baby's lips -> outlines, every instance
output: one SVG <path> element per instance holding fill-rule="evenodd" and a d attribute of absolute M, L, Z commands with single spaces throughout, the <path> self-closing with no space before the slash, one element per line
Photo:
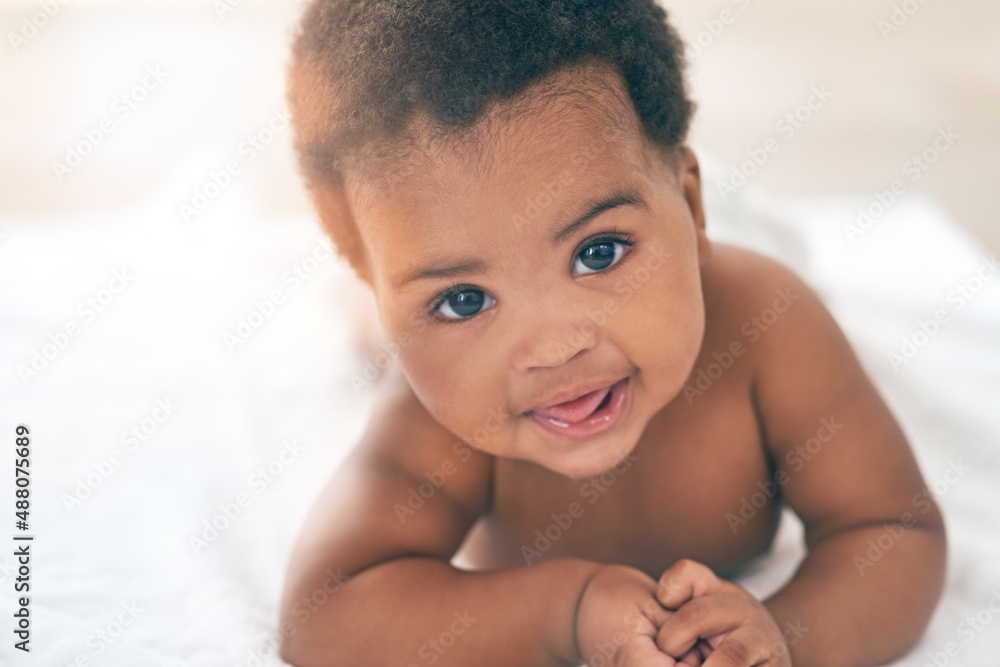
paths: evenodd
<path fill-rule="evenodd" d="M 576 399 L 545 408 L 533 410 L 535 414 L 570 423 L 580 422 L 593 412 L 610 391 L 610 386 L 586 394 Z"/>

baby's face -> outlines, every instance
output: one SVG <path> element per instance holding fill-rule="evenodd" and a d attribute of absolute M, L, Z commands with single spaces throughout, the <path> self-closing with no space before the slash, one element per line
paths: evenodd
<path fill-rule="evenodd" d="M 492 158 L 485 165 L 458 150 L 435 146 L 430 158 L 390 187 L 360 195 L 362 186 L 347 184 L 348 199 L 372 266 L 372 286 L 388 338 L 399 345 L 399 361 L 417 397 L 444 427 L 486 453 L 529 461 L 577 480 L 605 471 L 633 450 L 649 420 L 679 393 L 698 356 L 705 326 L 699 267 L 710 248 L 704 234 L 697 164 L 690 152 L 678 167 L 644 163 L 639 135 L 624 134 L 578 110 L 552 105 L 514 121 L 490 148 Z M 574 405 L 540 413 L 551 403 L 594 389 L 599 390 Z"/>

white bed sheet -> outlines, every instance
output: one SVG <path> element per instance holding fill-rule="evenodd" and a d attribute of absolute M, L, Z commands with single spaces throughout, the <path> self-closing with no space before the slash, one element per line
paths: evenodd
<path fill-rule="evenodd" d="M 0 220 L 0 405 L 0 437 L 12 441 L 14 424 L 25 423 L 33 430 L 32 654 L 27 658 L 3 640 L 0 663 L 63 667 L 83 657 L 93 665 L 273 666 L 283 664 L 272 649 L 285 562 L 305 511 L 364 425 L 373 394 L 350 382 L 364 361 L 352 352 L 352 334 L 341 309 L 354 284 L 343 263 L 329 258 L 297 285 L 288 275 L 297 266 L 306 271 L 323 237 L 309 218 L 263 219 L 255 214 L 254 193 L 239 183 L 188 225 L 177 213 L 178 193 L 205 164 L 190 163 L 140 208 L 34 226 L 15 219 Z M 960 653 L 946 664 L 1000 665 L 1000 615 L 984 611 L 1000 585 L 1000 279 L 987 283 L 961 310 L 948 300 L 949 291 L 991 257 L 931 202 L 911 196 L 897 203 L 852 245 L 842 229 L 869 198 L 770 197 L 748 185 L 724 203 L 714 186 L 726 171 L 702 156 L 711 237 L 752 247 L 787 263 L 820 292 L 904 428 L 929 483 L 943 479 L 951 463 L 970 468 L 953 484 L 939 483 L 951 548 L 946 593 L 919 648 L 895 665 L 921 667 L 954 641 Z M 741 583 L 764 596 L 786 581 L 803 555 L 800 523 L 786 512 L 773 551 L 753 564 Z M 950 319 L 913 360 L 894 371 L 886 356 L 940 307 Z M 285 298 L 249 339 L 230 350 L 225 337 L 275 288 Z M 72 321 L 80 328 L 39 374 L 24 380 L 17 370 Z M 196 551 L 190 540 L 241 494 L 248 503 L 215 539 Z M 90 496 L 68 509 L 65 499 L 118 450 L 120 457 Z M 0 609 L 12 610 L 13 556 L 0 556 Z M 992 621 L 970 637 L 961 624 L 978 613 Z M 109 296 L 111 300 L 91 320 L 79 303 Z M 116 271 L 124 271 L 127 284 L 118 294 L 104 293 Z M 12 476 L 2 475 L 0 498 L 12 498 Z M 125 441 L 125 432 L 146 426 L 145 440 Z M 255 471 L 270 464 L 278 474 L 266 482 Z"/>

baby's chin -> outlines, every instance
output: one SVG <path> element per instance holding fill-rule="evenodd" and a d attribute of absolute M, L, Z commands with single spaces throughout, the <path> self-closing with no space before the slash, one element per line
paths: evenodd
<path fill-rule="evenodd" d="M 609 472 L 616 475 L 623 473 L 629 468 L 634 458 L 633 454 L 635 442 L 629 449 L 623 449 L 619 441 L 616 448 L 593 456 L 567 457 L 550 464 L 549 469 L 573 480 L 582 482 Z"/>
<path fill-rule="evenodd" d="M 587 441 L 570 442 L 555 446 L 550 442 L 542 443 L 532 443 L 523 454 L 524 458 L 555 473 L 577 481 L 585 481 L 615 468 L 622 472 L 635 458 L 633 454 L 640 436 L 626 433 L 604 438 L 597 438 Z"/>

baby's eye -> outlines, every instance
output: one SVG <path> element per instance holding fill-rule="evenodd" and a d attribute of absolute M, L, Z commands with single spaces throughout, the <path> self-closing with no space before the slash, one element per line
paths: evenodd
<path fill-rule="evenodd" d="M 453 292 L 443 298 L 435 310 L 446 319 L 453 320 L 466 319 L 492 306 L 495 302 L 490 296 L 478 289 L 469 288 Z"/>
<path fill-rule="evenodd" d="M 623 254 L 625 246 L 632 244 L 612 239 L 604 239 L 592 244 L 579 253 L 574 264 L 574 270 L 582 274 L 592 273 L 603 270 L 618 262 Z"/>
<path fill-rule="evenodd" d="M 482 311 L 492 308 L 496 303 L 493 298 L 478 288 L 460 285 L 452 288 L 429 308 L 431 316 L 438 314 L 445 320 L 456 321 L 468 319 Z M 626 248 L 634 244 L 629 234 L 616 235 L 597 239 L 584 248 L 577 256 L 573 267 L 576 273 L 583 274 L 596 273 L 616 264 L 621 260 Z"/>

